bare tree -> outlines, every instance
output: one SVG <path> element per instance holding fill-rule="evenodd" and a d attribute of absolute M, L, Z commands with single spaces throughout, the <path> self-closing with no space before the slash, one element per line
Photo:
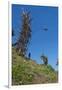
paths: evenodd
<path fill-rule="evenodd" d="M 58 64 L 58 58 L 56 64 L 57 66 Z"/>
<path fill-rule="evenodd" d="M 12 36 L 14 36 L 14 30 L 12 28 Z"/>
<path fill-rule="evenodd" d="M 23 12 L 22 15 L 22 29 L 20 31 L 19 40 L 18 38 L 17 46 L 17 50 L 21 56 L 22 55 L 25 56 L 27 52 L 29 43 L 31 38 L 31 22 L 30 13 L 26 12 Z"/>
<path fill-rule="evenodd" d="M 48 63 L 48 58 L 44 55 L 42 55 L 41 57 L 41 61 L 42 59 L 43 61 L 46 66 Z"/>

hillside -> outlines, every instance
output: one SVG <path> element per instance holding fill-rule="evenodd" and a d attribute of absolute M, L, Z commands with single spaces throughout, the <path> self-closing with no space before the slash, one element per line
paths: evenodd
<path fill-rule="evenodd" d="M 41 64 L 37 64 L 34 60 L 30 60 L 21 56 L 19 56 L 16 52 L 15 48 L 12 48 L 12 85 L 20 85 L 33 84 L 37 84 L 50 83 L 54 83 L 58 82 L 58 77 L 56 76 L 58 76 L 56 71 L 49 65 L 46 66 Z"/>

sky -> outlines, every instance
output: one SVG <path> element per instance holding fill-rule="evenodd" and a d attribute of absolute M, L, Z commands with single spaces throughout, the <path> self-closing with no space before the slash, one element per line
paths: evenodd
<path fill-rule="evenodd" d="M 31 57 L 33 60 L 37 60 L 35 61 L 40 64 L 41 63 L 42 63 L 40 56 L 43 54 L 47 56 L 48 58 L 48 63 L 54 67 L 55 69 L 57 68 L 56 64 L 58 56 L 58 7 L 44 6 L 39 6 L 25 5 L 13 4 L 12 7 L 12 28 L 14 29 L 15 35 L 13 38 L 13 42 L 17 42 L 15 41 L 17 40 L 19 36 L 19 32 L 21 29 L 22 19 L 21 15 L 23 11 L 29 11 L 30 13 L 31 19 L 32 17 L 31 26 L 32 34 L 31 41 L 29 46 L 28 51 L 27 53 L 31 52 Z M 43 29 L 47 28 L 48 30 L 46 31 Z"/>

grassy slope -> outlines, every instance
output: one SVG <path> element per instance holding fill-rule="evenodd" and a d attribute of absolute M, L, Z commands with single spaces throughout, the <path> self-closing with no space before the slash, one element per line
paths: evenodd
<path fill-rule="evenodd" d="M 37 64 L 36 62 L 32 60 L 28 60 L 25 58 L 18 55 L 17 54 L 14 48 L 13 47 L 12 54 L 12 59 L 13 57 L 12 62 L 12 84 L 14 85 L 29 84 L 33 84 L 48 83 L 54 83 L 58 81 L 57 78 L 57 74 L 53 68 L 49 65 L 46 66 L 41 64 Z"/>

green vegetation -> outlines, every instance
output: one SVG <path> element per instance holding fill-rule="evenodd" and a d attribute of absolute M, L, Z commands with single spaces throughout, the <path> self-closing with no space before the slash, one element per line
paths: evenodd
<path fill-rule="evenodd" d="M 58 82 L 58 76 L 56 71 L 49 65 L 38 64 L 33 60 L 30 59 L 30 60 L 25 57 L 19 56 L 16 51 L 15 48 L 12 48 L 12 85 L 19 85 L 34 84 L 49 83 L 54 83 Z"/>

